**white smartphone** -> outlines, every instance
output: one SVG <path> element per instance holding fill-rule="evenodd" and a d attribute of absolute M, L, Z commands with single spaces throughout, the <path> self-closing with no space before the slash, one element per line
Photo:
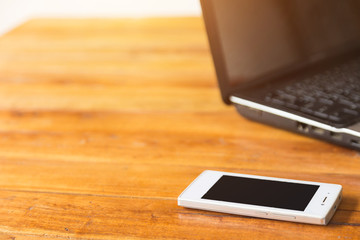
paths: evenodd
<path fill-rule="evenodd" d="M 184 191 L 178 198 L 178 205 L 190 208 L 257 217 L 264 218 L 297 222 L 325 225 L 330 221 L 341 201 L 342 185 L 305 181 L 293 180 L 278 178 L 239 174 L 206 170 L 197 177 Z"/>

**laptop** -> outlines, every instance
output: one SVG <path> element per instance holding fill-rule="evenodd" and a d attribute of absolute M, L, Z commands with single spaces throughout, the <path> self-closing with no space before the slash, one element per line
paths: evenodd
<path fill-rule="evenodd" d="M 249 119 L 360 151 L 360 0 L 230 0 L 201 0 L 203 14 L 222 98 L 226 104 L 233 104 L 241 115 Z"/>

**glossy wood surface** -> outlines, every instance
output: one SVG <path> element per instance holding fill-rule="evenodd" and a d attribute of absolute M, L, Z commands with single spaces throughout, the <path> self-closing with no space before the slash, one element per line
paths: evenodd
<path fill-rule="evenodd" d="M 200 18 L 157 18 L 151 19 L 38 19 L 32 20 L 0 38 L 0 239 L 360 239 L 360 156 L 358 152 L 339 147 L 249 121 L 238 115 L 233 107 L 224 105 L 221 101 L 203 23 Z M 177 197 L 197 175 L 206 169 L 343 184 L 343 202 L 327 227 L 254 218 L 182 208 L 177 205 Z"/>

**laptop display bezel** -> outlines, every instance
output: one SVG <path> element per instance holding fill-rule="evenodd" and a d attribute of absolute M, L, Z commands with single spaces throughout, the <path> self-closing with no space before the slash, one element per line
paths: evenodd
<path fill-rule="evenodd" d="M 227 104 L 231 104 L 230 98 L 231 96 L 240 92 L 245 92 L 250 88 L 265 83 L 292 78 L 296 78 L 300 75 L 306 75 L 317 71 L 344 59 L 360 54 L 360 45 L 356 48 L 343 49 L 340 51 L 336 51 L 329 53 L 327 57 L 317 61 L 309 62 L 310 61 L 299 62 L 295 65 L 290 66 L 275 70 L 250 81 L 243 79 L 230 80 L 225 63 L 225 58 L 220 38 L 220 34 L 218 30 L 218 23 L 216 18 L 212 1 L 206 0 L 200 0 L 205 25 L 208 37 L 210 48 L 220 90 L 223 101 Z"/>
<path fill-rule="evenodd" d="M 227 74 L 225 63 L 218 32 L 217 23 L 214 14 L 213 7 L 211 1 L 204 0 L 200 0 L 202 8 L 202 12 L 208 37 L 212 57 L 215 67 L 216 74 L 222 97 L 223 101 L 228 104 L 231 104 L 229 96 L 235 91 L 234 86 L 230 86 L 229 78 Z"/>

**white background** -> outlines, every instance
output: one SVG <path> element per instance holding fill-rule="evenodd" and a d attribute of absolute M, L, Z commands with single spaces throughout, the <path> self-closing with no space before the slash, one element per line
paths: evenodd
<path fill-rule="evenodd" d="M 0 0 L 0 35 L 10 30 L 14 27 L 33 17 L 138 17 L 161 16 L 199 16 L 201 12 L 199 0 Z"/>

